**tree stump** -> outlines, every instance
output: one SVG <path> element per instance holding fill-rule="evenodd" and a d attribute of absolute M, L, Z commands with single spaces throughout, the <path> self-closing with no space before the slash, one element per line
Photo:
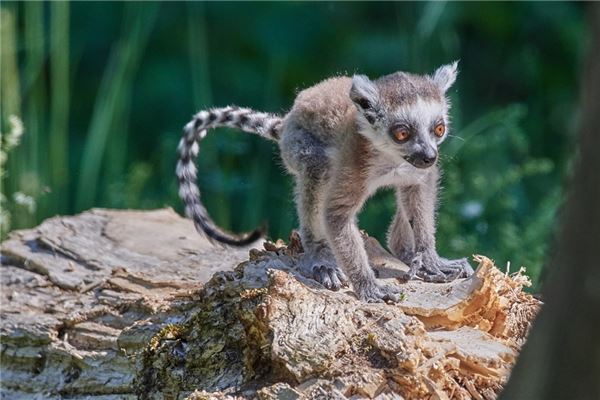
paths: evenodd
<path fill-rule="evenodd" d="M 251 398 L 270 399 L 323 398 L 494 399 L 505 381 L 541 303 L 521 290 L 529 282 L 521 272 L 509 275 L 497 270 L 488 258 L 476 256 L 479 265 L 474 276 L 446 284 L 398 281 L 407 267 L 384 250 L 377 241 L 365 235 L 370 261 L 378 276 L 403 286 L 406 298 L 399 304 L 368 304 L 357 300 L 349 287 L 335 293 L 296 273 L 295 263 L 302 250 L 298 236 L 293 233 L 288 244 L 263 242 L 260 249 L 233 249 L 214 246 L 195 232 L 192 224 L 169 209 L 142 212 L 95 209 L 77 216 L 51 218 L 32 230 L 15 231 L 2 245 L 1 384 L 2 399 L 48 398 L 115 399 L 140 398 L 163 399 Z"/>

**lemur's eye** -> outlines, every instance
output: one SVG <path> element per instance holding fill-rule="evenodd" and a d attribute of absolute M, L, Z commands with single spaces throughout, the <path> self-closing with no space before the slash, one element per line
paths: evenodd
<path fill-rule="evenodd" d="M 407 140 L 410 136 L 410 132 L 407 127 L 401 125 L 401 126 L 392 127 L 390 130 L 390 133 L 394 140 L 398 142 L 403 142 Z"/>
<path fill-rule="evenodd" d="M 434 133 L 437 137 L 441 138 L 444 135 L 445 131 L 445 125 L 442 123 L 440 123 L 436 125 L 434 129 Z"/>

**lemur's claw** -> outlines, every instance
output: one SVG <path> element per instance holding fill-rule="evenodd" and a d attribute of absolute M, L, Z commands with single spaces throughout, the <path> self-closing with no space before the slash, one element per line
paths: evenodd
<path fill-rule="evenodd" d="M 417 253 L 411 262 L 409 271 L 405 274 L 405 279 L 408 280 L 418 277 L 427 282 L 444 283 L 450 282 L 456 279 L 469 277 L 474 273 L 473 269 L 465 258 L 454 260 L 450 260 L 436 256 L 429 256 L 423 253 Z"/>
<path fill-rule="evenodd" d="M 314 279 L 322 284 L 328 289 L 335 291 L 339 290 L 343 286 L 344 286 L 347 279 L 343 273 L 334 264 L 334 266 L 330 265 L 322 265 L 314 267 L 313 279 Z"/>
<path fill-rule="evenodd" d="M 466 258 L 453 260 L 441 259 L 442 263 L 439 268 L 441 272 L 445 274 L 449 279 L 449 280 L 453 280 L 459 278 L 469 277 L 475 272 L 469 263 Z"/>

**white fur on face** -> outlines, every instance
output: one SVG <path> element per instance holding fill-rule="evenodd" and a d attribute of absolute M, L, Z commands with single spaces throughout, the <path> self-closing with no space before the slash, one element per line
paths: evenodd
<path fill-rule="evenodd" d="M 436 121 L 440 120 L 440 119 L 446 123 L 447 117 L 446 119 L 447 108 L 446 104 L 437 101 L 425 100 L 418 96 L 416 103 L 402 108 L 396 113 L 396 118 L 409 121 L 414 124 L 419 132 L 425 134 L 421 136 L 426 142 L 428 144 L 435 148 L 447 137 L 447 133 L 441 138 L 437 138 L 431 131 Z"/>
<path fill-rule="evenodd" d="M 360 128 L 359 133 L 368 138 L 371 143 L 376 150 L 385 155 L 387 159 L 397 164 L 398 164 L 404 161 L 403 157 L 394 147 L 394 145 L 390 144 L 391 140 L 386 132 L 377 132 L 366 120 L 363 116 L 359 117 L 364 121 L 360 121 Z"/>
<path fill-rule="evenodd" d="M 423 144 L 436 148 L 444 141 L 447 136 L 448 127 L 446 125 L 446 134 L 441 138 L 437 138 L 431 131 L 436 121 L 441 120 L 446 121 L 447 106 L 446 103 L 436 101 L 428 100 L 418 97 L 414 104 L 407 105 L 395 111 L 390 121 L 403 120 L 410 122 L 417 130 Z M 398 165 L 404 162 L 403 155 L 397 150 L 398 146 L 389 136 L 387 132 L 377 132 L 365 118 L 359 114 L 359 119 L 360 133 L 369 139 L 373 146 L 380 152 L 385 155 L 388 160 Z M 383 128 L 387 131 L 388 127 Z"/>

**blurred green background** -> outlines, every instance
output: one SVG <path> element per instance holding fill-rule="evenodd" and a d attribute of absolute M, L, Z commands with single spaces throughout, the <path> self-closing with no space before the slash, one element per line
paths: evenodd
<path fill-rule="evenodd" d="M 442 254 L 455 257 L 481 253 L 495 259 L 502 269 L 509 260 L 513 271 L 523 264 L 538 285 L 551 244 L 574 150 L 578 113 L 578 79 L 586 43 L 584 3 L 298 3 L 18 2 L 1 2 L 2 236 L 10 229 L 30 227 L 53 215 L 78 213 L 91 207 L 150 208 L 171 206 L 181 211 L 174 172 L 175 152 L 183 124 L 200 108 L 233 104 L 284 114 L 298 91 L 334 74 L 364 73 L 374 77 L 400 70 L 431 74 L 439 65 L 460 58 L 460 76 L 451 92 L 454 135 L 442 145 L 444 174 L 438 221 L 438 245 Z M 200 185 L 206 206 L 219 225 L 234 231 L 246 231 L 267 220 L 271 238 L 286 237 L 297 224 L 293 203 L 291 178 L 284 173 L 275 146 L 254 136 L 226 130 L 215 130 L 204 140 L 199 162 Z M 382 240 L 395 207 L 392 193 L 382 192 L 369 201 L 360 217 L 361 227 Z M 19 137 L 21 119 L 25 132 Z"/>

